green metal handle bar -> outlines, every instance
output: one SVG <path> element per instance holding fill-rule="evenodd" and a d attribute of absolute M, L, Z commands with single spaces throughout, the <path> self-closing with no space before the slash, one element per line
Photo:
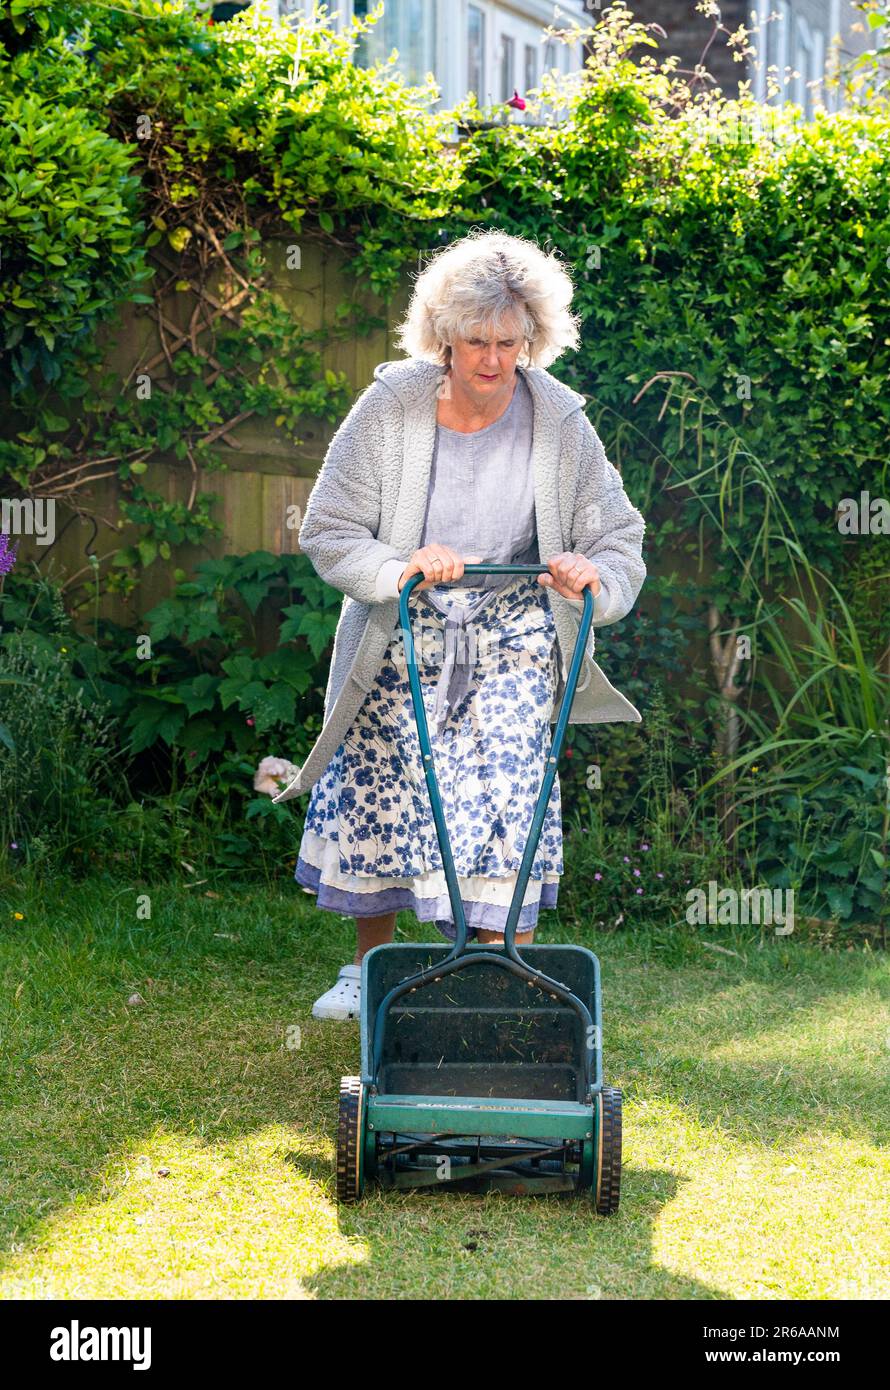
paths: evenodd
<path fill-rule="evenodd" d="M 425 579 L 419 572 L 406 580 L 400 595 L 400 619 L 406 654 L 406 660 L 423 765 L 448 889 L 456 926 L 456 939 L 452 955 L 460 955 L 467 945 L 467 926 L 448 836 L 435 769 L 427 717 L 417 668 L 413 636 L 408 609 L 408 597 L 417 584 Z M 523 899 L 540 837 L 578 679 L 594 608 L 593 596 L 588 584 L 584 590 L 584 608 L 563 698 L 551 742 L 551 747 L 504 931 L 504 949 L 507 956 L 522 963 L 515 946 L 515 933 Z M 516 574 L 535 575 L 549 572 L 547 565 L 471 563 L 464 566 L 464 574 Z"/>
<path fill-rule="evenodd" d="M 400 620 L 413 705 L 426 781 L 456 928 L 455 946 L 440 963 L 403 980 L 383 997 L 376 1012 L 371 1072 L 375 1087 L 382 1053 L 385 1025 L 390 1006 L 399 997 L 469 964 L 484 961 L 496 964 L 559 997 L 577 1012 L 587 1038 L 585 1088 L 601 1084 L 601 1054 L 593 1039 L 593 1024 L 588 1008 L 567 986 L 534 970 L 522 959 L 515 945 L 516 926 L 543 825 L 594 610 L 594 600 L 589 585 L 583 590 L 583 611 L 563 697 L 553 733 L 550 752 L 505 925 L 503 954 L 484 952 L 467 953 L 467 925 L 436 776 L 425 706 L 417 666 L 408 605 L 409 594 L 425 578 L 421 572 L 407 579 L 400 593 Z M 464 566 L 464 574 L 517 574 L 534 575 L 550 572 L 547 565 L 472 563 Z M 595 1077 L 590 1075 L 592 1061 L 595 1067 Z"/>

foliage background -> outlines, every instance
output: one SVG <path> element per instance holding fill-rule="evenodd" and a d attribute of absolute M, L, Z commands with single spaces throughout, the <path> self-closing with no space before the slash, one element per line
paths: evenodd
<path fill-rule="evenodd" d="M 575 273 L 583 346 L 552 369 L 588 397 L 590 417 L 647 521 L 648 580 L 639 611 L 601 636 L 604 665 L 645 715 L 640 729 L 576 729 L 563 781 L 564 799 L 580 837 L 578 881 L 610 921 L 651 910 L 658 884 L 633 903 L 622 880 L 603 890 L 622 844 L 650 843 L 671 880 L 708 871 L 798 889 L 820 922 L 883 923 L 887 904 L 887 563 L 881 535 L 842 536 L 835 518 L 842 497 L 886 496 L 890 350 L 890 188 L 885 98 L 802 125 L 788 109 L 764 125 L 757 107 L 690 93 L 623 5 L 612 6 L 595 30 L 584 80 L 566 88 L 545 80 L 522 125 L 466 102 L 455 113 L 433 111 L 434 87 L 407 89 L 389 65 L 372 72 L 353 64 L 350 36 L 332 34 L 320 17 L 292 32 L 249 17 L 210 27 L 193 4 L 61 5 L 0 2 L 0 347 L 6 396 L 0 454 L 5 494 L 80 497 L 79 486 L 99 464 L 121 482 L 121 517 L 140 531 L 107 575 L 91 571 L 68 601 L 75 625 L 21 564 L 4 582 L 1 648 L 8 663 L 23 632 L 65 654 L 70 683 L 114 719 L 127 763 L 106 799 L 94 796 L 78 822 L 83 858 L 178 872 L 200 854 L 220 873 L 293 863 L 294 816 L 251 792 L 252 769 L 267 751 L 299 760 L 317 727 L 338 600 L 299 558 L 262 553 L 217 559 L 193 574 L 174 568 L 175 593 L 143 616 L 155 658 L 138 661 L 131 632 L 94 616 L 101 592 L 137 596 L 142 573 L 215 532 L 212 493 L 173 503 L 140 481 L 159 448 L 212 470 L 214 433 L 247 407 L 293 438 L 306 413 L 335 422 L 349 405 L 348 382 L 323 367 L 324 344 L 371 322 L 348 295 L 323 334 L 306 334 L 264 285 L 264 236 L 279 226 L 348 254 L 355 281 L 387 303 L 423 253 L 477 225 L 496 225 L 558 250 Z M 157 311 L 157 247 L 194 287 L 230 271 L 244 287 L 237 321 L 213 336 L 214 368 L 187 344 L 171 358 L 177 389 L 136 406 L 96 331 L 121 314 Z M 7 802 L 4 853 L 39 865 L 74 848 L 49 802 Z M 6 716 L 16 686 L 0 686 L 0 775 L 31 765 Z M 281 615 L 277 649 L 263 652 L 254 620 L 262 603 Z M 751 638 L 752 657 L 732 664 L 738 636 Z"/>

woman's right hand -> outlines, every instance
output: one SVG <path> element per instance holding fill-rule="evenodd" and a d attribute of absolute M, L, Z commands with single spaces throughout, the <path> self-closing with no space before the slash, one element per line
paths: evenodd
<path fill-rule="evenodd" d="M 418 590 L 427 589 L 433 585 L 463 578 L 465 563 L 481 563 L 481 557 L 477 556 L 462 557 L 446 544 L 431 543 L 414 552 L 398 581 L 398 590 L 401 591 L 405 582 L 415 573 L 423 573 L 425 580 L 414 587 Z"/>

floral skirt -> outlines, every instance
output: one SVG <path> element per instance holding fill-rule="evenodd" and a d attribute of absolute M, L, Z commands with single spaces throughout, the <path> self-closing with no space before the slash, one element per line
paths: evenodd
<path fill-rule="evenodd" d="M 468 689 L 434 729 L 435 690 L 442 666 L 444 616 L 425 597 L 433 593 L 449 613 L 483 592 L 478 588 L 441 585 L 415 594 L 410 601 L 416 661 L 428 718 L 436 774 L 470 940 L 481 929 L 503 931 L 551 745 L 550 717 L 557 688 L 558 661 L 554 621 L 546 593 L 533 576 L 518 575 L 497 590 L 471 624 L 473 640 L 466 647 L 473 664 Z M 358 918 L 410 909 L 420 922 L 434 922 L 442 935 L 453 941 L 455 928 L 422 762 L 401 635 L 397 626 L 375 681 L 346 736 L 311 791 L 295 873 L 296 881 L 317 897 L 317 906 Z M 539 909 L 555 906 L 563 863 L 559 777 L 555 778 L 516 930 L 524 932 L 536 926 Z"/>

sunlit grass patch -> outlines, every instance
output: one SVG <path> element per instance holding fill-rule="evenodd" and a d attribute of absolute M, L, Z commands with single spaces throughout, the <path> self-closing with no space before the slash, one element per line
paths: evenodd
<path fill-rule="evenodd" d="M 603 964 L 605 1077 L 626 1094 L 622 1209 L 609 1219 L 595 1217 L 588 1197 L 518 1198 L 445 1192 L 384 1194 L 372 1188 L 358 1207 L 339 1210 L 333 1189 L 338 1077 L 358 1070 L 358 1027 L 313 1021 L 310 1006 L 349 955 L 348 922 L 315 911 L 302 895 L 234 891 L 213 904 L 172 888 L 155 891 L 150 922 L 132 921 L 126 896 L 96 883 L 76 900 L 44 893 L 24 902 L 22 923 L 0 939 L 4 1108 L 0 1128 L 3 1297 L 419 1298 L 886 1298 L 888 1294 L 888 970 L 882 958 L 867 951 L 832 953 L 768 939 L 727 957 L 689 945 L 666 960 L 658 934 L 589 937 Z M 429 934 L 403 913 L 399 931 L 418 940 Z M 544 939 L 577 939 L 552 917 Z"/>

